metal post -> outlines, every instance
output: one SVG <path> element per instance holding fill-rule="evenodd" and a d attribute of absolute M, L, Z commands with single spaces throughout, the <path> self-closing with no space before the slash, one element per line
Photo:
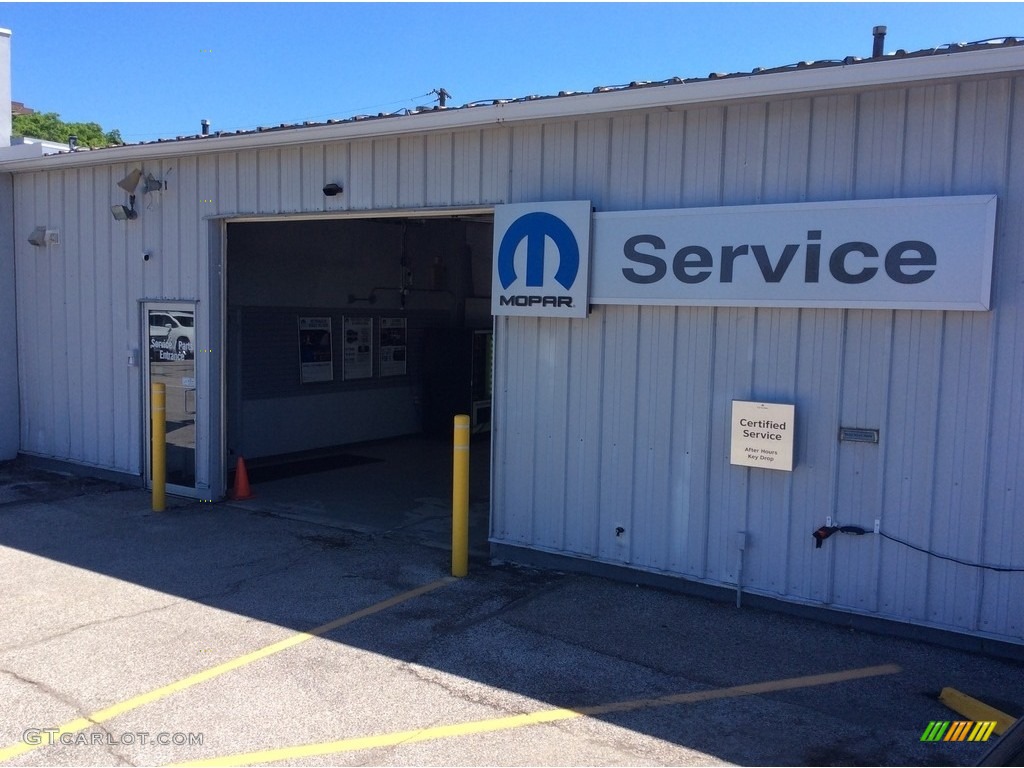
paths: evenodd
<path fill-rule="evenodd" d="M 453 458 L 453 501 L 452 524 L 452 576 L 463 577 L 468 573 L 469 520 L 469 480 L 470 416 L 457 414 L 454 418 Z"/>
<path fill-rule="evenodd" d="M 151 383 L 151 449 L 152 511 L 157 512 L 165 511 L 166 503 L 166 385 L 162 383 Z"/>

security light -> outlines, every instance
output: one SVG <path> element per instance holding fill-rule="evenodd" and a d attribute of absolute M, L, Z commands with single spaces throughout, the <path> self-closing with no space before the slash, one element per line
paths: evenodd
<path fill-rule="evenodd" d="M 135 195 L 130 195 L 130 207 L 122 205 L 112 205 L 111 210 L 114 219 L 120 221 L 129 220 L 133 220 L 137 218 L 138 214 L 135 208 Z"/>
<path fill-rule="evenodd" d="M 46 228 L 41 226 L 35 228 L 29 237 L 28 242 L 33 245 L 38 247 L 46 245 Z"/>
<path fill-rule="evenodd" d="M 335 196 L 339 194 L 343 191 L 343 187 L 336 183 L 329 183 L 323 187 L 323 194 L 326 196 Z"/>
<path fill-rule="evenodd" d="M 146 194 L 156 191 L 163 191 L 166 187 L 166 182 L 155 178 L 152 173 L 148 173 L 143 181 L 143 193 Z"/>
<path fill-rule="evenodd" d="M 116 184 L 129 194 L 134 194 L 142 175 L 141 169 L 135 169 Z"/>

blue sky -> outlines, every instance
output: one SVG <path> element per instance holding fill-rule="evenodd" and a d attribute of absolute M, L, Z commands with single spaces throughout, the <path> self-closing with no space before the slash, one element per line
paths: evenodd
<path fill-rule="evenodd" d="M 927 49 L 945 43 L 1024 35 L 1024 3 L 608 3 L 116 3 L 90 4 L 0 3 L 0 26 L 12 29 L 12 97 L 38 110 L 57 112 L 67 121 L 97 121 L 106 129 L 117 128 L 128 142 L 198 133 L 201 118 L 210 119 L 213 130 L 230 130 L 382 112 L 434 103 L 429 91 L 442 86 L 453 95 L 450 104 L 592 88 L 596 86 L 748 70 L 808 60 L 870 55 L 873 25 L 887 25 L 886 51 Z"/>

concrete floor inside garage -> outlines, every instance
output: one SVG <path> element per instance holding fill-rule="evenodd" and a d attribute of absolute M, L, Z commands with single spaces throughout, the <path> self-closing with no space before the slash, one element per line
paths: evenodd
<path fill-rule="evenodd" d="M 328 452 L 320 451 L 276 461 L 256 461 L 246 466 L 253 498 L 225 502 L 252 511 L 373 535 L 385 534 L 450 550 L 452 503 L 452 440 L 420 435 L 349 446 Z M 487 432 L 473 435 L 470 448 L 470 556 L 488 556 L 490 469 L 490 436 Z"/>

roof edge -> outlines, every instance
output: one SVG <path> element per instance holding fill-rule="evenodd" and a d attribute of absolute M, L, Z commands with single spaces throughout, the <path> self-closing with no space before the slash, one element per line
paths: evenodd
<path fill-rule="evenodd" d="M 680 84 L 662 84 L 605 92 L 575 94 L 379 118 L 372 118 L 235 135 L 215 135 L 172 141 L 141 144 L 0 162 L 0 172 L 21 172 L 134 162 L 162 158 L 359 139 L 369 139 L 510 123 L 722 102 L 791 94 L 803 94 L 915 82 L 964 78 L 1024 70 L 1024 45 L 990 50 L 955 52 L 917 57 L 889 58 L 830 66 L 725 77 Z"/>

